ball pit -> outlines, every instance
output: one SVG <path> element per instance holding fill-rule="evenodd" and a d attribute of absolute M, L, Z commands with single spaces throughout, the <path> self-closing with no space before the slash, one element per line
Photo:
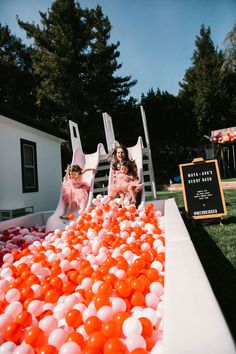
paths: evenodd
<path fill-rule="evenodd" d="M 47 233 L 43 227 L 26 228 L 22 226 L 6 230 L 0 236 L 0 259 L 1 263 L 0 284 L 0 353 L 48 353 L 71 354 L 75 353 L 94 354 L 125 353 L 129 354 L 160 353 L 163 335 L 163 315 L 165 260 L 165 248 L 164 219 L 159 211 L 155 211 L 152 202 L 146 205 L 142 204 L 137 208 L 127 202 L 123 208 L 119 207 L 120 200 L 98 195 L 88 213 L 81 213 L 76 221 L 71 215 L 70 222 L 63 230 L 57 229 Z"/>

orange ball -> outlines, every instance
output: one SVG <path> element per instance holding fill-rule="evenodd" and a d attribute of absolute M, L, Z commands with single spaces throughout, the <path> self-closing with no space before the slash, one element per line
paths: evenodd
<path fill-rule="evenodd" d="M 157 269 L 153 268 L 149 268 L 146 272 L 146 275 L 151 281 L 152 282 L 157 280 L 159 276 L 159 273 Z"/>
<path fill-rule="evenodd" d="M 148 354 L 148 351 L 146 349 L 142 348 L 138 348 L 134 349 L 134 350 L 129 353 L 131 354 Z"/>
<path fill-rule="evenodd" d="M 112 295 L 113 288 L 112 287 L 110 283 L 108 282 L 104 282 L 99 286 L 98 291 L 98 293 L 97 294 L 101 296 L 104 296 L 104 293 L 106 297 L 108 297 Z"/>
<path fill-rule="evenodd" d="M 132 296 L 130 301 L 133 306 L 142 306 L 144 304 L 145 300 L 145 299 L 144 295 L 140 292 L 136 291 Z"/>
<path fill-rule="evenodd" d="M 85 345 L 85 341 L 83 335 L 77 332 L 72 332 L 72 334 L 71 332 L 67 338 L 67 341 L 72 341 L 76 343 L 80 346 L 81 349 L 83 349 Z"/>
<path fill-rule="evenodd" d="M 59 290 L 61 290 L 63 283 L 62 279 L 58 277 L 54 276 L 55 277 L 52 277 L 50 281 L 50 286 L 51 284 L 52 288 Z"/>
<path fill-rule="evenodd" d="M 43 344 L 45 336 L 43 330 L 38 327 L 31 327 L 26 333 L 24 337 L 25 342 L 35 348 L 36 348 Z"/>
<path fill-rule="evenodd" d="M 141 335 L 144 337 L 150 337 L 152 335 L 153 329 L 153 325 L 152 323 L 148 318 L 144 317 L 140 317 L 139 320 L 141 323 L 142 327 L 142 331 Z"/>
<path fill-rule="evenodd" d="M 21 336 L 22 336 L 23 330 L 22 326 L 19 323 L 13 322 L 9 324 L 8 324 L 4 330 L 3 333 L 3 338 L 7 341 L 12 341 L 16 343 L 20 340 Z"/>
<path fill-rule="evenodd" d="M 119 337 L 121 336 L 122 332 L 121 327 L 118 322 L 113 320 L 109 320 L 102 323 L 102 328 L 101 332 L 107 337 L 109 338 L 114 336 L 114 334 Z"/>
<path fill-rule="evenodd" d="M 31 325 L 32 321 L 32 316 L 30 312 L 26 311 L 23 311 L 19 313 L 16 318 L 16 323 L 20 324 L 22 328 L 25 328 Z"/>
<path fill-rule="evenodd" d="M 113 336 L 114 337 L 109 338 L 105 343 L 103 351 L 104 354 L 121 353 L 125 353 L 125 346 L 121 340 L 117 337 Z"/>
<path fill-rule="evenodd" d="M 62 292 L 66 295 L 68 295 L 74 292 L 75 286 L 71 281 L 66 281 L 65 283 L 64 281 L 62 288 Z"/>
<path fill-rule="evenodd" d="M 87 340 L 87 346 L 90 347 L 97 348 L 101 350 L 102 350 L 107 339 L 105 335 L 104 335 L 100 332 L 95 332 L 90 334 Z"/>
<path fill-rule="evenodd" d="M 37 350 L 37 354 L 58 354 L 58 351 L 53 345 L 48 344 L 44 345 L 43 347 L 41 347 Z"/>
<path fill-rule="evenodd" d="M 143 293 L 144 289 L 145 289 L 145 285 L 143 283 L 140 279 L 136 278 L 137 279 L 132 280 L 131 285 L 132 288 L 136 291 Z"/>
<path fill-rule="evenodd" d="M 103 295 L 99 296 L 101 295 L 97 295 L 95 296 L 94 297 L 94 305 L 97 310 L 101 308 L 103 306 L 110 306 L 110 302 L 109 297 L 103 296 L 105 295 L 101 296 Z"/>
<path fill-rule="evenodd" d="M 128 282 L 124 280 L 119 279 L 115 281 L 114 287 L 118 294 L 123 298 L 128 297 L 130 295 L 131 291 L 131 287 L 128 283 Z"/>
<path fill-rule="evenodd" d="M 20 290 L 21 294 L 21 300 L 24 300 L 30 297 L 32 298 L 34 297 L 34 293 L 33 289 L 29 286 L 25 286 Z"/>
<path fill-rule="evenodd" d="M 45 297 L 45 301 L 51 303 L 56 303 L 60 295 L 60 294 L 57 289 L 50 289 L 46 292 Z"/>
<path fill-rule="evenodd" d="M 91 316 L 85 321 L 84 326 L 85 331 L 90 335 L 91 334 L 95 332 L 100 331 L 102 326 L 102 322 L 99 318 L 95 316 Z"/>
<path fill-rule="evenodd" d="M 80 311 L 76 309 L 70 309 L 66 315 L 66 318 L 65 318 L 68 325 L 75 328 L 79 327 L 82 322 L 82 315 Z"/>
<path fill-rule="evenodd" d="M 116 314 L 115 315 L 113 318 L 114 322 L 115 321 L 122 327 L 125 320 L 131 316 L 126 312 L 125 311 L 121 311 Z"/>

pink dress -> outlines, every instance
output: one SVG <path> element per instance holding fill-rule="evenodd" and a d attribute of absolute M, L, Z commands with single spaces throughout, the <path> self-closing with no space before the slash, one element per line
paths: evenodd
<path fill-rule="evenodd" d="M 135 188 L 135 192 L 139 192 L 142 188 L 143 187 L 143 183 L 140 183 L 138 179 L 136 179 L 132 180 L 130 175 L 126 175 L 118 171 L 113 171 L 114 175 L 113 176 L 113 181 L 110 187 L 110 190 L 111 194 L 116 194 L 123 193 L 127 192 L 129 187 L 133 187 Z"/>
<path fill-rule="evenodd" d="M 88 200 L 89 189 L 90 189 L 89 185 L 80 178 L 76 179 L 73 179 L 67 178 L 63 181 L 62 186 L 62 196 L 65 203 L 69 205 L 72 210 L 76 209 L 80 209 L 84 210 L 87 204 Z"/>

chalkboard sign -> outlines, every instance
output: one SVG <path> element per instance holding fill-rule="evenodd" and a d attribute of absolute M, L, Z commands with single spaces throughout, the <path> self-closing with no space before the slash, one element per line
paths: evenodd
<path fill-rule="evenodd" d="M 217 160 L 204 160 L 201 158 L 194 159 L 192 163 L 183 164 L 179 165 L 183 192 L 185 209 L 188 216 L 197 219 L 214 218 L 223 216 L 227 214 L 223 191 L 222 188 L 218 164 Z"/>

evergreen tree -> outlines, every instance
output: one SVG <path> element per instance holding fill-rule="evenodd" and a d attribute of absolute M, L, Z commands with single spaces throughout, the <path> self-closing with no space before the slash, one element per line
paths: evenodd
<path fill-rule="evenodd" d="M 129 94 L 129 89 L 135 82 L 130 81 L 130 77 L 123 77 L 115 76 L 115 72 L 121 67 L 117 62 L 119 55 L 117 49 L 120 43 L 114 44 L 108 43 L 110 36 L 111 25 L 107 17 L 103 15 L 100 7 L 91 10 L 83 9 L 73 0 L 55 0 L 47 13 L 40 13 L 42 26 L 26 23 L 18 19 L 19 26 L 26 30 L 28 37 L 34 40 L 33 67 L 40 79 L 37 91 L 37 103 L 40 108 L 41 116 L 55 124 L 58 129 L 67 131 L 69 118 L 78 123 L 81 134 L 82 144 L 92 151 L 102 139 L 103 129 L 101 111 L 107 111 L 124 100 L 125 96 Z"/>
<path fill-rule="evenodd" d="M 229 126 L 235 125 L 236 117 L 236 23 L 232 29 L 227 35 L 225 41 L 224 60 L 225 60 L 224 64 L 223 77 L 223 82 L 225 87 L 226 95 L 228 99 L 228 103 L 227 107 L 229 108 L 228 116 Z"/>
<path fill-rule="evenodd" d="M 34 111 L 35 91 L 36 79 L 32 72 L 31 53 L 32 49 L 22 44 L 21 40 L 12 34 L 8 26 L 2 26 L 0 23 L 0 78 L 1 76 L 0 85 L 0 102 L 13 108 L 21 110 L 24 113 L 31 113 Z"/>
<path fill-rule="evenodd" d="M 225 39 L 225 52 L 224 50 L 225 58 L 225 64 L 229 67 L 232 72 L 236 73 L 236 23 L 235 23 L 232 29 L 227 35 Z"/>
<path fill-rule="evenodd" d="M 131 81 L 131 76 L 122 77 L 120 76 L 115 76 L 117 71 L 123 66 L 116 61 L 120 55 L 118 48 L 120 43 L 118 42 L 114 44 L 109 42 L 110 38 L 111 26 L 108 16 L 104 16 L 101 6 L 97 6 L 93 11 L 92 9 L 90 15 L 92 26 L 92 35 L 93 35 L 90 46 L 91 48 L 91 54 L 89 57 L 89 93 L 88 97 L 91 97 L 93 104 L 101 110 L 112 111 L 121 103 L 123 103 L 124 99 L 129 93 L 132 86 L 135 85 L 136 81 Z"/>
<path fill-rule="evenodd" d="M 32 57 L 34 70 L 40 78 L 40 82 L 37 89 L 37 103 L 40 108 L 41 116 L 45 119 L 50 119 L 52 123 L 55 123 L 59 129 L 68 129 L 67 123 L 69 119 L 76 121 L 78 120 L 78 116 L 82 117 L 85 110 L 84 103 L 84 84 L 86 83 L 88 75 L 86 65 L 88 47 L 91 36 L 89 29 L 87 18 L 87 11 L 81 9 L 79 5 L 74 3 L 74 0 L 56 0 L 52 5 L 50 10 L 46 13 L 40 12 L 42 28 L 38 25 L 26 23 L 19 19 L 18 22 L 21 28 L 25 29 L 28 37 L 34 40 L 35 50 Z"/>
<path fill-rule="evenodd" d="M 204 134 L 209 134 L 209 131 L 217 128 L 224 124 L 224 108 L 225 106 L 224 95 L 222 91 L 222 76 L 223 57 L 222 52 L 216 49 L 211 38 L 211 30 L 202 25 L 200 29 L 200 35 L 196 37 L 195 45 L 196 45 L 192 58 L 192 65 L 186 72 L 183 81 L 180 85 L 181 89 L 179 93 L 179 96 L 185 106 L 189 111 L 187 115 L 194 126 L 196 124 L 198 140 L 200 140 Z"/>

